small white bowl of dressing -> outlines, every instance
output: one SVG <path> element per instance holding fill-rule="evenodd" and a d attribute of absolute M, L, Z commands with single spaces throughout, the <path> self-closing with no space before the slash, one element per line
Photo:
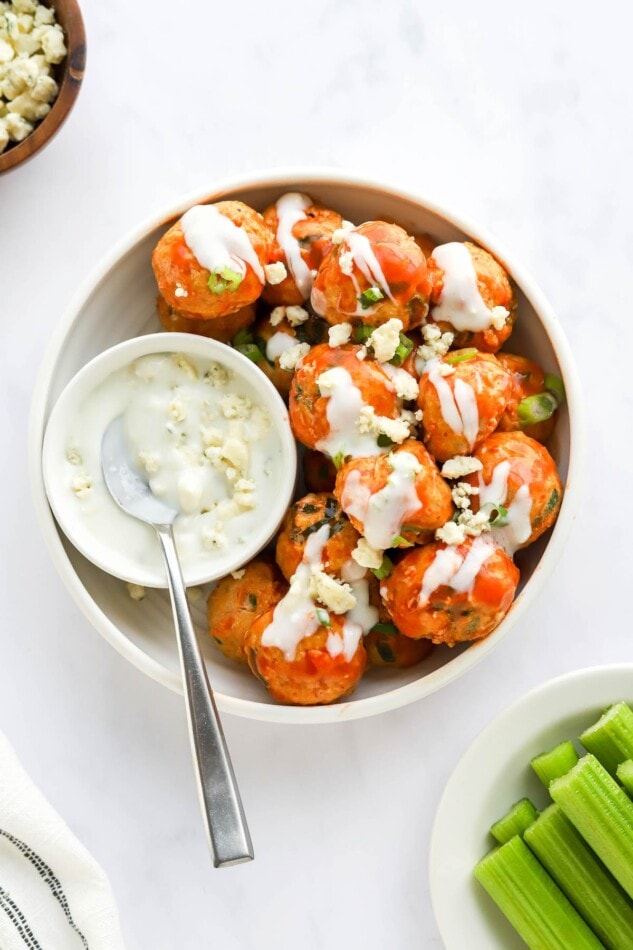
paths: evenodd
<path fill-rule="evenodd" d="M 205 584 L 245 565 L 272 539 L 291 501 L 296 478 L 296 448 L 285 405 L 273 385 L 248 359 L 223 343 L 189 334 L 157 333 L 125 341 L 96 356 L 70 380 L 51 411 L 43 446 L 43 472 L 47 496 L 59 525 L 75 547 L 96 566 L 122 580 L 145 587 L 166 587 L 164 565 L 153 529 L 124 513 L 109 495 L 101 470 L 101 439 L 111 420 L 121 415 L 131 459 L 154 493 L 179 512 L 174 523 L 174 532 L 186 584 Z"/>

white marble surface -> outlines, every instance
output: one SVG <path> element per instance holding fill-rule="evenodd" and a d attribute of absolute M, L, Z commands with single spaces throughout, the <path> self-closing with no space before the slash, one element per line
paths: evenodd
<path fill-rule="evenodd" d="M 1 576 L 3 649 L 0 667 L 0 723 L 33 777 L 110 875 L 130 950 L 287 950 L 404 950 L 441 946 L 429 901 L 426 864 L 432 817 L 445 781 L 463 750 L 490 718 L 526 689 L 565 670 L 633 658 L 630 625 L 621 605 L 632 580 L 626 525 L 631 452 L 631 305 L 626 296 L 633 244 L 630 183 L 630 23 L 618 22 L 616 3 L 551 5 L 540 0 L 521 13 L 502 2 L 422 5 L 412 0 L 323 0 L 322 4 L 237 2 L 222 4 L 83 0 L 90 48 L 85 86 L 67 126 L 45 154 L 0 181 L 0 313 L 2 320 L 3 497 L 8 500 Z M 41 544 L 30 503 L 26 472 L 26 428 L 31 388 L 47 340 L 76 285 L 118 237 L 168 199 L 234 171 L 294 163 L 348 166 L 424 192 L 491 228 L 537 277 L 562 319 L 585 379 L 590 443 L 585 507 L 562 560 L 537 604 L 490 657 L 464 679 L 416 705 L 375 719 L 306 731 L 227 718 L 226 727 L 257 847 L 255 864 L 214 872 L 204 850 L 180 700 L 127 665 L 88 625 L 63 588 Z"/>

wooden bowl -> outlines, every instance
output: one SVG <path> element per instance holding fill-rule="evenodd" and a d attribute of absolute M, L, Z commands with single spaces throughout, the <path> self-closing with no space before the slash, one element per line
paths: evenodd
<path fill-rule="evenodd" d="M 57 22 L 63 27 L 68 52 L 64 60 L 54 68 L 54 76 L 60 87 L 59 93 L 46 117 L 36 125 L 35 129 L 24 141 L 10 145 L 0 155 L 0 174 L 11 169 L 28 160 L 49 143 L 64 123 L 74 104 L 80 89 L 84 74 L 86 54 L 86 41 L 84 24 L 80 8 L 77 0 L 50 0 L 50 4 L 55 10 Z"/>

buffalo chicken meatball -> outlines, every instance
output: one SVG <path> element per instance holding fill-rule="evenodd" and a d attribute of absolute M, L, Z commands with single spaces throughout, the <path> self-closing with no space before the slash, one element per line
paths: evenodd
<path fill-rule="evenodd" d="M 204 336 L 225 342 L 229 342 L 237 333 L 252 324 L 255 318 L 255 305 L 250 305 L 226 316 L 213 319 L 199 318 L 195 315 L 188 312 L 171 307 L 163 297 L 159 296 L 157 300 L 157 311 L 159 319 L 164 328 L 171 332 L 185 332 Z"/>
<path fill-rule="evenodd" d="M 489 252 L 471 243 L 454 242 L 436 247 L 427 261 L 433 284 L 431 299 L 430 320 L 439 325 L 442 330 L 454 332 L 456 347 L 473 346 L 485 352 L 496 352 L 510 335 L 516 316 L 516 296 L 509 278 L 504 269 Z"/>
<path fill-rule="evenodd" d="M 364 637 L 364 642 L 368 663 L 373 666 L 403 669 L 413 666 L 422 661 L 431 651 L 433 646 L 430 640 L 424 639 L 415 640 L 400 633 L 390 617 L 380 595 L 380 584 L 372 574 L 368 574 L 366 581 L 368 585 L 369 602 L 378 611 L 378 620 L 371 627 Z"/>
<path fill-rule="evenodd" d="M 245 349 L 235 340 L 238 349 L 255 359 L 259 367 L 272 382 L 284 398 L 288 397 L 294 371 L 298 362 L 307 355 L 312 345 L 320 343 L 326 335 L 325 322 L 309 314 L 302 307 L 277 308 L 257 321 L 253 329 L 252 337 L 247 337 L 255 346 L 248 345 Z"/>
<path fill-rule="evenodd" d="M 496 356 L 501 364 L 511 376 L 513 384 L 511 397 L 499 421 L 498 431 L 521 431 L 540 442 L 546 442 L 552 434 L 557 416 L 556 401 L 546 390 L 546 375 L 540 366 L 526 357 L 504 353 L 500 353 Z M 522 420 L 519 413 L 519 405 L 524 399 L 541 394 L 545 397 L 545 406 L 549 406 L 549 417 L 537 422 L 527 422 Z"/>
<path fill-rule="evenodd" d="M 223 317 L 251 304 L 261 296 L 266 279 L 265 268 L 269 262 L 272 249 L 272 236 L 261 215 L 240 201 L 223 201 L 216 204 L 194 206 L 161 237 L 152 254 L 152 264 L 160 293 L 170 306 L 199 318 L 211 319 Z"/>
<path fill-rule="evenodd" d="M 469 455 L 476 446 L 495 430 L 511 396 L 513 379 L 494 355 L 478 352 L 474 349 L 450 351 L 442 360 L 433 360 L 420 380 L 418 404 L 423 414 L 424 442 L 433 456 L 443 462 L 455 456 Z"/>
<path fill-rule="evenodd" d="M 263 218 L 276 239 L 271 261 L 283 263 L 287 276 L 278 283 L 266 285 L 263 296 L 267 303 L 289 305 L 300 304 L 309 299 L 314 275 L 331 246 L 331 235 L 342 226 L 342 218 L 338 213 L 315 204 L 308 196 L 297 193 L 289 193 L 282 196 L 263 212 Z"/>
<path fill-rule="evenodd" d="M 408 440 L 388 455 L 352 459 L 344 464 L 337 474 L 335 493 L 343 510 L 371 547 L 378 550 L 394 547 L 407 547 L 414 543 L 429 539 L 429 535 L 452 517 L 453 507 L 450 488 L 441 476 L 433 460 L 422 444 L 414 440 Z"/>
<path fill-rule="evenodd" d="M 400 632 L 415 639 L 426 638 L 437 644 L 453 646 L 457 643 L 481 639 L 489 634 L 500 622 L 512 603 L 519 578 L 519 571 L 505 551 L 488 536 L 465 539 L 458 547 L 436 542 L 408 551 L 381 585 L 381 591 L 387 610 Z"/>
<path fill-rule="evenodd" d="M 561 504 L 563 489 L 553 458 L 542 444 L 521 432 L 501 432 L 490 435 L 477 450 L 474 457 L 482 463 L 482 468 L 478 473 L 469 475 L 466 480 L 478 487 L 478 493 L 472 497 L 473 511 L 485 506 L 497 512 L 495 534 L 499 541 L 511 553 L 532 543 L 555 522 Z"/>
<path fill-rule="evenodd" d="M 251 670 L 266 686 L 272 697 L 280 703 L 300 705 L 328 704 L 348 695 L 355 689 L 366 667 L 366 653 L 360 636 L 353 642 L 353 650 L 344 647 L 347 622 L 345 618 L 317 607 L 320 623 L 298 642 L 290 654 L 276 644 L 276 626 L 283 626 L 284 620 L 276 608 L 257 618 L 245 640 L 245 651 Z"/>
<path fill-rule="evenodd" d="M 256 618 L 274 607 L 282 598 L 287 590 L 287 586 L 274 563 L 262 559 L 253 561 L 245 568 L 220 580 L 210 595 L 207 602 L 210 637 L 226 657 L 241 663 L 247 663 L 243 647 L 245 636 L 250 630 Z"/>
<path fill-rule="evenodd" d="M 354 228 L 335 233 L 333 246 L 318 270 L 312 290 L 311 301 L 314 310 L 332 324 L 349 321 L 378 325 L 392 318 L 400 319 L 404 329 L 420 325 L 427 315 L 431 284 L 425 256 L 416 241 L 397 225 L 379 221 L 371 221 Z"/>
<path fill-rule="evenodd" d="M 330 458 L 321 453 L 311 450 L 306 450 L 303 454 L 302 468 L 306 487 L 310 492 L 333 492 L 337 473 L 336 467 Z"/>
<path fill-rule="evenodd" d="M 276 553 L 277 562 L 284 576 L 289 580 L 295 573 L 304 556 L 308 539 L 321 529 L 327 528 L 327 537 L 321 550 L 321 561 L 324 572 L 332 574 L 339 574 L 350 560 L 359 538 L 359 534 L 343 512 L 336 498 L 332 495 L 325 493 L 311 493 L 293 504 L 287 513 L 277 540 Z"/>
<path fill-rule="evenodd" d="M 324 343 L 314 347 L 296 370 L 291 387 L 289 405 L 291 427 L 297 439 L 309 448 L 318 450 L 333 458 L 351 456 L 379 454 L 381 442 L 388 446 L 394 441 L 403 442 L 409 431 L 406 425 L 401 435 L 400 404 L 389 376 L 379 363 L 358 357 L 364 355 L 364 348 L 360 346 L 331 347 Z M 386 430 L 389 435 L 381 440 L 381 434 Z"/>

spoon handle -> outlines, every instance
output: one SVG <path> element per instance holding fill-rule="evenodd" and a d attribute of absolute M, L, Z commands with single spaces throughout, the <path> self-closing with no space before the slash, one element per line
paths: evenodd
<path fill-rule="evenodd" d="M 177 633 L 185 693 L 188 725 L 196 773 L 199 796 L 215 868 L 250 861 L 254 856 L 252 843 L 223 731 L 192 622 L 171 525 L 155 525 L 164 556 L 174 620 Z"/>

